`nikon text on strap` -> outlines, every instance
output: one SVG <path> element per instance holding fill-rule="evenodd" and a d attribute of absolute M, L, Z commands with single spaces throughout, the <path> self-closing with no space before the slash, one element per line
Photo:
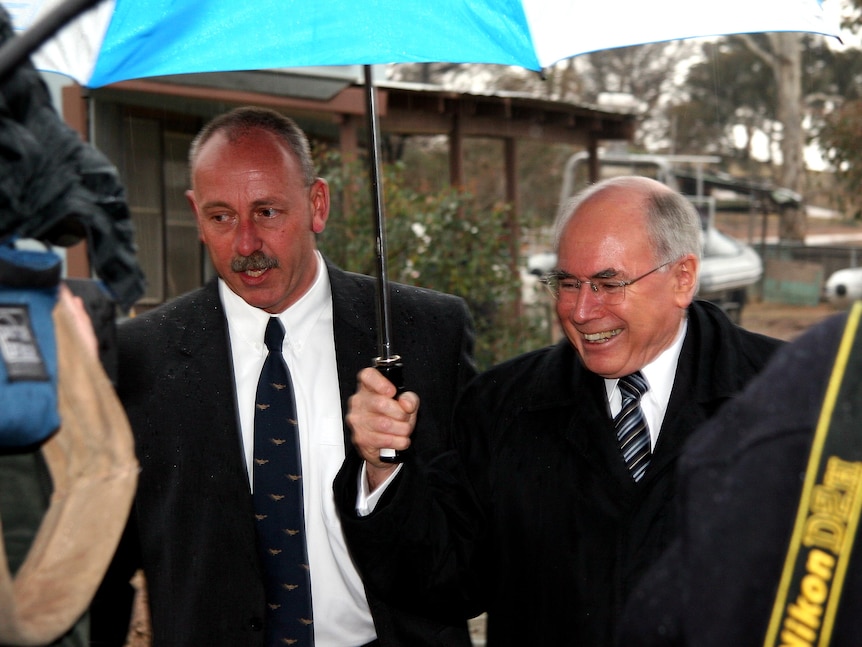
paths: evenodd
<path fill-rule="evenodd" d="M 859 430 L 862 419 L 862 335 L 857 334 L 862 313 L 862 303 L 857 302 L 851 310 L 838 351 L 814 437 L 793 532 L 766 636 L 764 646 L 803 645 L 826 647 L 829 643 L 862 507 L 862 435 Z"/>

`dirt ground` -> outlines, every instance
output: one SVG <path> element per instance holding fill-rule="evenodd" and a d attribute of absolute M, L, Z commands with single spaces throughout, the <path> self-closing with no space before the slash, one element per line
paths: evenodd
<path fill-rule="evenodd" d="M 148 610 L 146 602 L 145 583 L 143 575 L 140 572 L 131 580 L 138 592 L 135 602 L 135 606 L 129 634 L 127 638 L 126 647 L 149 647 L 151 643 L 151 634 L 150 630 Z"/>
<path fill-rule="evenodd" d="M 838 311 L 826 303 L 821 303 L 816 306 L 798 306 L 755 300 L 748 303 L 742 313 L 741 323 L 745 328 L 787 340 L 793 339 L 813 324 Z M 716 227 L 723 232 L 757 247 L 763 235 L 769 240 L 778 237 L 778 217 L 774 215 L 765 218 L 741 213 L 724 213 L 716 215 Z M 828 218 L 809 217 L 807 221 L 807 238 L 809 242 L 830 238 L 834 241 L 843 241 L 843 245 L 862 245 L 859 238 L 862 233 L 862 227 L 858 222 Z"/>
<path fill-rule="evenodd" d="M 769 302 L 751 302 L 742 310 L 741 325 L 747 329 L 790 341 L 806 330 L 812 325 L 838 312 L 839 311 L 824 302 L 815 306 L 800 306 Z"/>

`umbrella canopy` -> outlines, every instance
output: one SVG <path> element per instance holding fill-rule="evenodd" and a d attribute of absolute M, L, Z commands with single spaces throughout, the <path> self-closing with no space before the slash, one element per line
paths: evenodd
<path fill-rule="evenodd" d="M 379 354 L 374 361 L 398 386 L 399 358 L 390 348 L 385 232 L 377 156 L 378 127 L 369 64 L 408 62 L 438 62 L 504 64 L 538 71 L 565 58 L 602 49 L 691 37 L 739 33 L 790 31 L 838 36 L 838 22 L 828 20 L 819 0 L 733 0 L 694 3 L 690 0 L 611 0 L 587 3 L 583 0 L 367 0 L 350 3 L 340 0 L 257 0 L 248 3 L 231 0 L 2 0 L 25 35 L 32 23 L 37 31 L 53 16 L 68 13 L 68 7 L 94 6 L 36 51 L 32 61 L 40 69 L 65 74 L 84 86 L 97 87 L 129 79 L 179 74 L 314 66 L 365 65 L 371 160 L 370 174 L 377 230 Z"/>
<path fill-rule="evenodd" d="M 85 86 L 96 87 L 128 79 L 175 74 L 309 66 L 425 62 L 486 63 L 519 66 L 537 71 L 565 58 L 602 49 L 683 38 L 736 33 L 791 31 L 838 35 L 838 24 L 825 16 L 820 0 L 729 0 L 695 3 L 690 0 L 613 0 L 589 3 L 582 0 L 372 0 L 350 3 L 340 0 L 259 0 L 249 3 L 225 0 L 104 0 L 37 52 L 33 60 L 39 68 L 63 73 Z M 24 30 L 62 1 L 56 0 L 3 0 L 20 30 Z"/>
<path fill-rule="evenodd" d="M 0 51 L 0 76 L 19 63 L 19 56 L 31 54 L 37 69 L 61 73 L 90 88 L 130 79 L 190 73 L 365 64 L 366 68 L 373 200 L 378 233 L 377 248 L 381 298 L 381 356 L 389 360 L 385 241 L 377 151 L 378 128 L 368 65 L 405 62 L 441 62 L 501 64 L 539 70 L 565 58 L 597 50 L 690 37 L 738 33 L 792 31 L 838 36 L 838 21 L 826 16 L 819 0 L 729 0 L 694 3 L 690 0 L 613 0 L 587 3 L 583 0 L 370 0 L 351 3 L 340 0 L 257 0 L 251 3 L 225 0 L 0 0 L 12 16 L 16 29 L 24 34 L 17 52 Z M 46 42 L 59 25 L 67 25 Z"/>

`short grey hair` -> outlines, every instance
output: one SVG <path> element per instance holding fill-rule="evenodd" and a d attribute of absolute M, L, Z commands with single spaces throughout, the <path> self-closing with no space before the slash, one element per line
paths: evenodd
<path fill-rule="evenodd" d="M 699 259 L 702 255 L 702 228 L 700 215 L 694 205 L 684 196 L 667 186 L 640 176 L 620 176 L 601 181 L 591 185 L 564 202 L 558 210 L 554 227 L 554 252 L 559 253 L 562 233 L 571 218 L 588 199 L 607 189 L 616 187 L 635 191 L 643 195 L 646 213 L 647 233 L 651 243 L 656 262 L 669 262 L 688 254 L 695 254 Z"/>
<path fill-rule="evenodd" d="M 218 116 L 205 125 L 193 140 L 189 150 L 189 166 L 192 171 L 203 145 L 218 133 L 223 133 L 231 141 L 235 141 L 252 131 L 259 130 L 270 132 L 283 141 L 296 157 L 302 171 L 305 184 L 310 187 L 317 178 L 309 143 L 305 134 L 293 120 L 271 109 L 248 106 L 238 108 Z"/>

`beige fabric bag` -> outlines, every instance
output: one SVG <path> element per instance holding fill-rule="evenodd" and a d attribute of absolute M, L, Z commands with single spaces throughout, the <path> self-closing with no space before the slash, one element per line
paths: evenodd
<path fill-rule="evenodd" d="M 0 544 L 0 644 L 21 645 L 45 645 L 63 635 L 87 609 L 113 555 L 127 520 L 137 482 L 138 468 L 130 427 L 122 407 L 99 361 L 88 353 L 73 320 L 69 306 L 60 299 L 53 313 L 58 355 L 58 397 L 61 428 L 41 447 L 53 481 L 53 493 L 37 534 L 24 562 L 14 578 L 10 574 L 2 540 Z"/>

